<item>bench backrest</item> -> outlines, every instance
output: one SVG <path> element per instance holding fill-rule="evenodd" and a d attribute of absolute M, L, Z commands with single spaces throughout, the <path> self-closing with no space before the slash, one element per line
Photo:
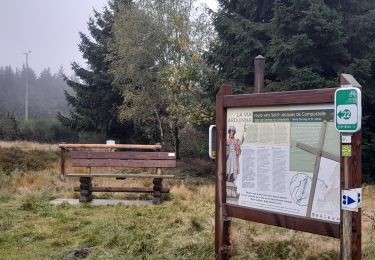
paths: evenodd
<path fill-rule="evenodd" d="M 176 157 L 174 153 L 162 152 L 145 152 L 123 151 L 71 151 L 72 165 L 74 167 L 114 167 L 137 168 L 172 168 L 176 167 Z"/>

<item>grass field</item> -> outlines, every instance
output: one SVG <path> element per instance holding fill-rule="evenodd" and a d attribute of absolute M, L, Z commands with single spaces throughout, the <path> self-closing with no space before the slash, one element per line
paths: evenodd
<path fill-rule="evenodd" d="M 171 189 L 170 199 L 173 204 L 158 206 L 72 206 L 65 204 L 53 207 L 49 202 L 55 198 L 78 197 L 71 189 L 77 184 L 77 180 L 69 180 L 64 183 L 59 180 L 59 163 L 56 156 L 57 146 L 41 145 L 29 143 L 0 143 L 0 170 L 8 162 L 4 159 L 9 150 L 26 145 L 26 156 L 34 157 L 34 153 L 47 152 L 51 156 L 42 157 L 51 161 L 41 169 L 33 170 L 35 166 L 19 169 L 12 167 L 8 174 L 0 173 L 0 259 L 77 259 L 81 257 L 92 259 L 214 259 L 214 234 L 213 230 L 214 196 L 213 176 L 206 175 L 210 166 L 203 162 L 193 164 L 205 169 L 192 169 L 182 164 L 174 173 L 181 178 L 169 182 Z M 339 244 L 338 240 L 300 232 L 237 220 L 233 220 L 233 225 L 231 230 L 233 259 L 338 259 Z M 375 259 L 375 226 L 369 217 L 373 217 L 375 209 L 375 186 L 364 186 L 364 211 L 367 216 L 363 216 L 363 259 Z M 105 198 L 134 198 L 145 199 L 145 195 L 103 193 L 98 195 Z M 113 180 L 102 180 L 108 185 Z M 136 182 L 140 185 L 148 183 Z"/>

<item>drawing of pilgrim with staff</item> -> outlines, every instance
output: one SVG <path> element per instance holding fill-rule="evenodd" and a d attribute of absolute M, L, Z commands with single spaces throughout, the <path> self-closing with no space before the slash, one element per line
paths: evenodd
<path fill-rule="evenodd" d="M 245 133 L 246 135 L 246 124 L 245 122 L 244 131 L 241 140 L 235 137 L 236 132 L 236 128 L 233 126 L 229 126 L 228 129 L 228 138 L 226 144 L 226 173 L 227 181 L 230 182 L 235 183 L 236 179 L 240 172 L 240 168 L 239 159 L 241 152 L 241 145 L 243 144 Z"/>

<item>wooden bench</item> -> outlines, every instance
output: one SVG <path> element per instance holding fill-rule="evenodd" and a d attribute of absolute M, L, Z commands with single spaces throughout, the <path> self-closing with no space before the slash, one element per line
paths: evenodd
<path fill-rule="evenodd" d="M 92 201 L 92 192 L 130 192 L 153 193 L 153 204 L 160 204 L 162 200 L 162 193 L 169 193 L 169 188 L 162 186 L 162 180 L 168 178 L 174 178 L 174 175 L 162 175 L 162 168 L 172 168 L 176 167 L 176 160 L 175 153 L 164 152 L 160 152 L 161 146 L 157 145 L 110 144 L 112 145 L 102 144 L 60 144 L 59 147 L 61 150 L 61 179 L 64 180 L 68 177 L 75 177 L 79 178 L 80 186 L 73 189 L 80 192 L 80 202 L 88 202 Z M 92 178 L 113 177 L 118 180 L 131 179 L 142 179 L 149 178 L 153 179 L 153 188 L 143 187 L 92 187 Z M 155 169 L 155 174 L 114 173 L 110 172 L 98 173 L 91 173 L 91 167 L 127 168 Z M 85 167 L 88 173 L 66 173 L 66 164 L 68 153 L 70 156 L 73 167 Z M 120 149 L 125 149 L 128 151 L 117 151 Z"/>

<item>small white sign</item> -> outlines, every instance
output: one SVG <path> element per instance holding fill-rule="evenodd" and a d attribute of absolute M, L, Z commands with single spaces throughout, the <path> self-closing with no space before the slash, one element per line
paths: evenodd
<path fill-rule="evenodd" d="M 362 188 L 358 188 L 356 189 L 357 191 L 357 198 L 358 208 L 362 208 Z"/>
<path fill-rule="evenodd" d="M 174 157 L 175 155 L 175 153 L 168 153 L 169 158 L 170 157 Z"/>
<path fill-rule="evenodd" d="M 342 135 L 341 138 L 341 142 L 344 144 L 351 144 L 352 140 L 352 136 L 350 135 Z"/>
<path fill-rule="evenodd" d="M 359 197 L 357 189 L 352 189 L 348 190 L 342 190 L 341 201 L 341 209 L 344 210 L 353 211 L 357 212 L 359 207 L 358 206 L 358 197 Z"/>

